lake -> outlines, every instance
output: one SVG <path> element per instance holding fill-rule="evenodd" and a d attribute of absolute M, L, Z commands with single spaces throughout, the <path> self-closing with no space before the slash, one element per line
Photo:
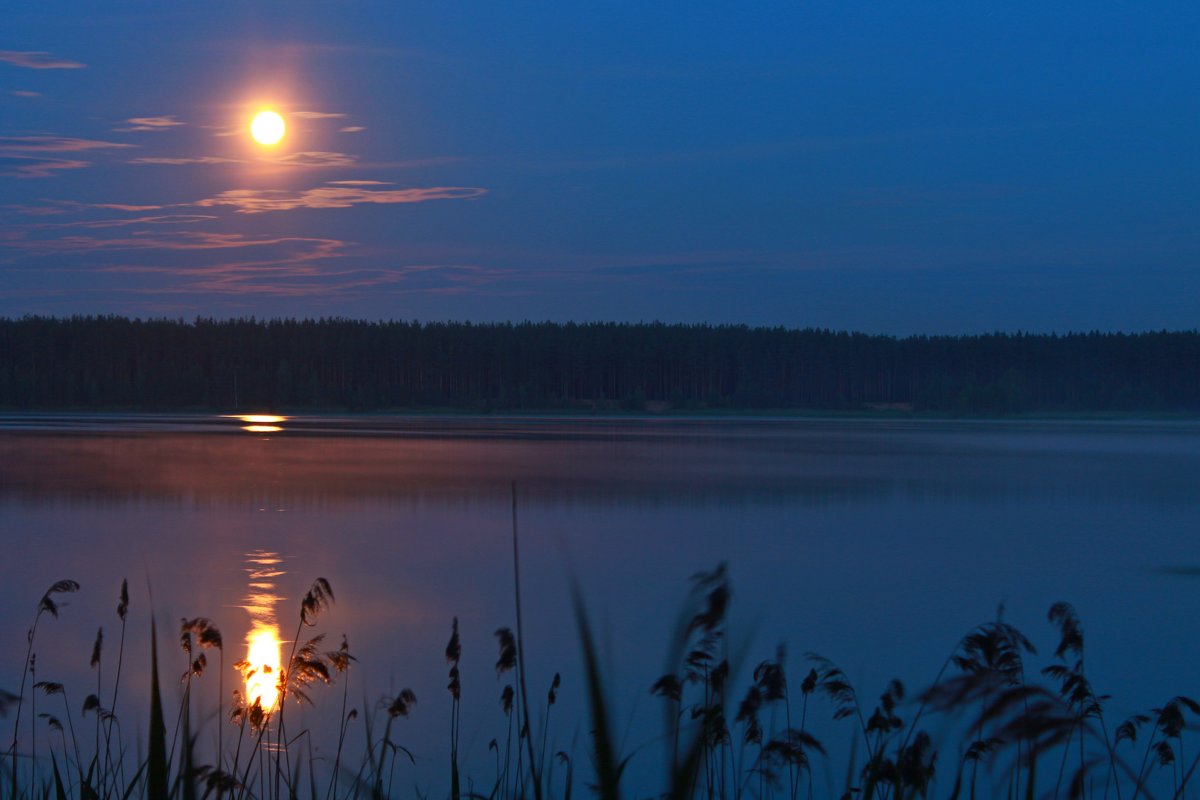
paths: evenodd
<path fill-rule="evenodd" d="M 1049 663 L 1058 639 L 1045 614 L 1056 600 L 1074 603 L 1085 626 L 1088 673 L 1097 692 L 1113 694 L 1107 713 L 1115 721 L 1181 694 L 1195 694 L 1200 648 L 1194 617 L 1200 582 L 1200 423 L 1170 421 L 946 421 L 903 419 L 699 419 L 302 416 L 254 423 L 211 415 L 15 415 L 0 416 L 0 527 L 5 541 L 0 689 L 17 692 L 27 631 L 43 593 L 56 579 L 75 579 L 82 589 L 62 596 L 58 620 L 43 616 L 36 637 L 37 679 L 63 682 L 75 711 L 97 678 L 87 665 L 97 627 L 104 626 L 104 680 L 110 681 L 121 627 L 115 611 L 121 580 L 128 578 L 131 598 L 119 714 L 130 736 L 144 729 L 151 601 L 157 618 L 168 691 L 174 699 L 187 662 L 177 646 L 179 619 L 208 616 L 225 636 L 227 689 L 240 683 L 232 668 L 254 626 L 275 623 L 287 640 L 296 632 L 300 599 L 316 577 L 328 579 L 336 600 L 302 636 L 326 632 L 325 649 L 336 649 L 344 633 L 358 662 L 350 672 L 349 704 L 378 713 L 378 698 L 411 687 L 419 703 L 393 730 L 417 763 L 400 765 L 398 783 L 445 795 L 450 706 L 443 652 L 456 616 L 463 645 L 461 755 L 478 791 L 489 792 L 495 769 L 489 740 L 506 736 L 499 694 L 512 675 L 496 676 L 496 628 L 515 626 L 511 507 L 515 485 L 521 554 L 521 585 L 529 694 L 541 708 L 554 672 L 563 675 L 547 746 L 586 761 L 588 728 L 570 581 L 578 580 L 596 632 L 632 781 L 661 775 L 661 699 L 650 696 L 692 575 L 727 561 L 734 595 L 729 624 L 731 650 L 745 655 L 734 685 L 743 688 L 754 665 L 786 643 L 789 680 L 798 686 L 810 650 L 835 660 L 853 681 L 868 712 L 891 677 L 915 690 L 929 685 L 961 635 L 1002 613 L 1038 646 L 1037 668 Z M 314 709 L 302 712 L 316 730 L 336 730 L 343 684 L 313 688 Z M 814 731 L 834 752 L 844 750 L 852 730 L 822 701 L 811 709 Z M 196 686 L 202 740 L 214 739 L 215 654 Z M 330 741 L 317 736 L 313 750 L 328 765 Z M 59 698 L 38 697 L 38 711 L 58 707 Z M 12 714 L 0 726 L 11 737 Z"/>

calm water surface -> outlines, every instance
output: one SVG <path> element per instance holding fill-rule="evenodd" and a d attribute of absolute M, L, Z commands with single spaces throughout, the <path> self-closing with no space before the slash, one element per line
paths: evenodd
<path fill-rule="evenodd" d="M 1057 642 L 1044 614 L 1054 600 L 1074 602 L 1085 623 L 1091 679 L 1121 717 L 1181 693 L 1195 695 L 1200 642 L 1195 621 L 1200 579 L 1185 573 L 1200 563 L 1200 424 L 1145 422 L 968 422 L 845 420 L 639 420 L 455 418 L 296 418 L 279 423 L 280 432 L 249 432 L 234 418 L 16 415 L 0 418 L 0 528 L 4 536 L 0 689 L 17 690 L 27 628 L 42 592 L 61 577 L 83 585 L 38 632 L 38 678 L 63 681 L 81 699 L 94 675 L 86 666 L 98 625 L 113 653 L 119 629 L 114 610 L 122 578 L 131 585 L 127 714 L 143 701 L 150 596 L 169 643 L 181 617 L 208 616 L 223 630 L 232 663 L 256 620 L 273 616 L 289 638 L 295 628 L 299 598 L 318 575 L 331 581 L 337 603 L 318 620 L 332 650 L 345 633 L 360 662 L 349 697 L 370 708 L 381 695 L 411 686 L 420 702 L 400 735 L 419 761 L 411 777 L 441 790 L 449 705 L 442 652 L 457 615 L 463 639 L 463 751 L 484 784 L 492 778 L 488 740 L 503 736 L 493 630 L 515 623 L 510 530 L 510 486 L 517 484 L 530 693 L 540 699 L 556 670 L 564 676 L 550 746 L 584 753 L 587 732 L 567 576 L 578 575 L 601 636 L 627 752 L 653 741 L 659 726 L 659 702 L 646 691 L 662 671 L 666 641 L 692 573 L 728 560 L 735 592 L 732 630 L 753 665 L 785 641 L 796 682 L 807 650 L 838 660 L 868 703 L 893 676 L 917 687 L 928 683 L 963 632 L 995 616 L 997 605 L 1048 654 Z M 315 716 L 338 713 L 341 689 L 317 690 Z M 658 761 L 645 755 L 631 770 L 657 771 Z"/>

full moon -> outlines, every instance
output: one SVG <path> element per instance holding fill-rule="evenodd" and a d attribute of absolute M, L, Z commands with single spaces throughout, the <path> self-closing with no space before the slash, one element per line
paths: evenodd
<path fill-rule="evenodd" d="M 260 112 L 254 117 L 250 128 L 252 137 L 262 145 L 274 145 L 282 139 L 286 130 L 284 119 L 275 111 L 266 110 Z"/>

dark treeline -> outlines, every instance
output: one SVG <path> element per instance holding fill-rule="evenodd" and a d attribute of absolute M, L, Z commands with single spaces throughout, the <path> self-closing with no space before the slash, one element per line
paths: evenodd
<path fill-rule="evenodd" d="M 888 408 L 957 413 L 1100 412 L 1200 412 L 1200 335 L 1197 331 L 1132 334 L 1007 335 L 894 337 L 818 330 L 705 325 L 528 323 L 502 324 L 272 320 L 137 320 L 118 317 L 0 319 L 0 406 L 15 408 L 394 409 L 399 408 L 660 410 L 671 409 L 805 409 L 848 410 Z"/>

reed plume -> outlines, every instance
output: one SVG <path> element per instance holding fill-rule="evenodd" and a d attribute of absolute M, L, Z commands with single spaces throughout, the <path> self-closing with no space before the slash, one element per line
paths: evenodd
<path fill-rule="evenodd" d="M 49 587 L 39 601 L 33 622 L 27 633 L 27 650 L 23 661 L 22 678 L 16 702 L 16 711 L 13 736 L 9 751 L 11 762 L 11 797 L 17 797 L 18 782 L 17 777 L 17 752 L 22 708 L 27 678 L 32 674 L 34 661 L 34 644 L 38 625 L 43 614 L 48 614 L 57 620 L 59 607 L 54 595 L 73 593 L 79 590 L 80 584 L 74 580 L 64 579 L 56 582 Z M 36 757 L 31 762 L 31 786 L 33 785 L 36 766 Z M 36 735 L 31 721 L 31 737 L 36 748 Z"/>
<path fill-rule="evenodd" d="M 450 735 L 451 791 L 451 800 L 459 800 L 460 796 L 458 753 L 459 720 L 461 701 L 461 684 L 459 664 L 462 652 L 458 626 L 458 618 L 454 617 L 452 623 L 452 634 L 445 650 L 445 658 L 449 668 L 447 688 L 452 697 Z"/>

